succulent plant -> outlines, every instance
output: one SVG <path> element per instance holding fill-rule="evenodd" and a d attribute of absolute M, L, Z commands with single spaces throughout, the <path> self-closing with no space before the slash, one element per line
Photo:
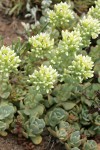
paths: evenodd
<path fill-rule="evenodd" d="M 97 146 L 96 142 L 92 140 L 88 141 L 88 140 L 100 134 L 100 116 L 99 112 L 100 98 L 100 61 L 99 57 L 100 41 L 96 39 L 100 33 L 100 17 L 99 10 L 100 0 L 97 0 L 95 7 L 92 7 L 86 15 L 81 16 L 77 16 L 71 5 L 63 0 L 56 0 L 56 2 L 45 0 L 35 0 L 32 4 L 36 4 L 31 9 L 31 0 L 27 2 L 27 9 L 34 20 L 33 30 L 34 36 L 30 37 L 28 41 L 21 46 L 22 43 L 16 43 L 12 48 L 3 46 L 0 50 L 0 98 L 1 102 L 0 107 L 0 135 L 6 136 L 6 130 L 10 129 L 10 124 L 17 133 L 23 134 L 26 138 L 30 138 L 34 144 L 39 144 L 42 140 L 41 136 L 45 127 L 47 127 L 48 131 L 54 136 L 59 139 L 60 142 L 64 144 L 67 150 L 97 150 Z M 84 0 L 88 5 L 95 2 L 88 0 Z M 93 42 L 96 46 L 91 48 L 90 42 Z M 19 65 L 20 61 L 19 56 L 22 60 L 20 67 Z M 8 100 L 13 103 L 8 103 L 4 100 Z M 41 15 L 37 17 L 37 11 Z M 28 30 L 32 26 L 28 24 Z M 21 130 L 16 131 L 19 127 Z M 17 71 L 17 75 L 13 73 Z M 79 3 L 83 4 L 83 1 Z M 77 1 L 78 4 L 80 0 Z M 93 58 L 94 64 L 92 61 Z M 50 10 L 54 8 L 54 10 Z M 38 28 L 38 30 L 34 31 Z"/>
<path fill-rule="evenodd" d="M 45 126 L 45 123 L 43 119 L 40 119 L 34 116 L 32 117 L 26 122 L 25 121 L 24 128 L 26 131 L 26 133 L 28 136 L 28 138 L 29 136 L 34 144 L 38 144 L 41 143 L 42 139 L 43 138 L 39 135 L 42 133 Z"/>
<path fill-rule="evenodd" d="M 3 81 L 1 82 L 0 83 L 1 83 L 0 88 L 0 97 L 4 99 L 7 99 L 9 96 L 12 89 L 11 87 L 11 83 L 10 85 L 8 80 L 8 83 L 7 81 Z"/>
<path fill-rule="evenodd" d="M 56 97 L 56 103 L 68 101 L 68 100 L 71 96 L 71 93 L 73 89 L 73 86 L 68 84 L 69 83 L 64 83 L 66 84 L 59 84 L 56 86 L 55 87 L 52 93 L 53 96 Z"/>
<path fill-rule="evenodd" d="M 4 120 L 8 118 L 12 118 L 13 116 L 14 111 L 15 113 L 15 109 L 11 103 L 7 103 L 3 102 L 0 104 L 0 120 Z"/>
<path fill-rule="evenodd" d="M 72 61 L 72 65 L 70 65 L 68 66 L 68 70 L 65 69 L 64 74 L 65 75 L 62 75 L 63 80 L 68 81 L 68 79 L 72 79 L 72 81 L 78 83 L 78 82 L 80 83 L 85 79 L 87 79 L 93 77 L 93 73 L 92 69 L 93 67 L 93 63 L 91 59 L 91 57 L 87 56 L 78 55 L 74 58 L 76 59 Z"/>
<path fill-rule="evenodd" d="M 76 132 L 71 133 L 69 144 L 72 146 L 70 147 L 76 147 L 74 146 L 79 147 L 81 145 L 80 136 L 80 132 L 78 131 L 74 131 Z"/>
<path fill-rule="evenodd" d="M 15 52 L 10 47 L 2 46 L 0 50 L 0 97 L 6 99 L 7 99 L 10 94 L 11 90 L 11 86 L 9 82 L 9 77 L 11 72 L 15 72 L 17 70 L 17 66 L 18 67 L 21 60 L 20 61 L 19 56 L 16 56 Z"/>
<path fill-rule="evenodd" d="M 43 138 L 39 135 L 43 132 L 43 128 L 45 127 L 45 123 L 44 120 L 39 118 L 39 117 L 43 115 L 44 110 L 45 106 L 38 102 L 40 102 L 42 98 L 43 97 L 39 94 L 34 94 L 34 90 L 33 92 L 33 95 L 30 95 L 30 97 L 26 97 L 24 101 L 25 102 L 21 101 L 20 102 L 20 110 L 18 112 L 19 115 L 18 116 L 19 120 L 22 120 L 20 121 L 21 127 L 21 132 L 26 138 L 30 138 L 34 144 L 38 144 L 41 143 L 42 139 Z M 16 121 L 15 119 L 15 123 L 14 127 L 16 131 Z M 30 94 L 32 94 L 31 92 Z M 36 101 L 37 99 L 37 103 Z"/>
<path fill-rule="evenodd" d="M 91 15 L 92 17 L 97 19 L 100 20 L 100 8 L 99 10 L 100 6 L 100 0 L 96 0 L 98 1 L 95 1 L 95 7 L 92 6 L 89 10 L 88 13 L 88 15 Z"/>
<path fill-rule="evenodd" d="M 39 71 L 35 70 L 33 74 L 31 75 L 29 75 L 29 79 L 28 82 L 30 83 L 35 87 L 36 91 L 40 91 L 40 93 L 45 94 L 45 93 L 49 93 L 54 86 L 53 86 L 54 84 L 57 80 L 58 74 L 56 70 L 51 67 L 53 66 L 46 67 L 48 66 L 44 66 L 42 65 L 39 69 Z"/>
<path fill-rule="evenodd" d="M 98 150 L 97 145 L 97 143 L 93 140 L 86 140 L 88 141 L 84 144 L 83 149 L 84 150 Z"/>
<path fill-rule="evenodd" d="M 21 60 L 20 60 L 18 55 L 17 57 L 14 51 L 15 50 L 10 49 L 10 47 L 8 47 L 2 46 L 0 50 L 0 76 L 2 76 L 2 80 L 6 79 L 7 78 L 8 80 L 9 74 L 10 73 L 16 71 L 18 66 L 19 66 L 19 64 Z"/>
<path fill-rule="evenodd" d="M 58 123 L 60 124 L 58 124 L 54 127 L 50 127 L 50 126 L 49 124 L 48 130 L 53 136 L 59 139 L 62 143 L 66 142 L 69 137 L 69 136 L 73 131 L 73 129 L 69 123 L 65 121 L 62 120 Z"/>
<path fill-rule="evenodd" d="M 94 123 L 99 126 L 100 126 L 100 116 L 97 112 L 96 114 L 95 121 Z"/>
<path fill-rule="evenodd" d="M 42 7 L 44 8 L 45 6 L 45 8 L 49 7 L 52 2 L 52 0 L 48 0 L 47 2 L 47 0 L 43 0 L 41 3 Z"/>
<path fill-rule="evenodd" d="M 81 50 L 82 42 L 81 43 L 82 39 L 80 35 L 80 32 L 76 31 L 74 31 L 70 32 L 66 30 L 67 31 L 62 31 L 62 40 L 60 40 L 60 43 L 59 41 L 58 46 L 52 54 L 51 57 L 51 61 L 50 59 L 51 65 L 52 63 L 54 67 L 61 73 L 62 73 L 64 69 L 67 69 L 71 62 L 74 58 L 76 53 L 80 50 Z"/>
<path fill-rule="evenodd" d="M 29 87 L 28 91 L 25 96 L 24 100 L 24 104 L 26 107 L 31 109 L 32 107 L 32 109 L 37 106 L 43 101 L 43 97 L 41 93 L 40 95 L 40 93 L 35 91 L 33 87 Z"/>
<path fill-rule="evenodd" d="M 16 111 L 16 109 L 11 103 L 1 102 L 0 107 L 0 135 L 4 136 L 8 134 L 7 133 L 5 130 L 9 128 L 9 126 L 13 121 L 14 114 Z"/>
<path fill-rule="evenodd" d="M 70 150 L 81 150 L 79 148 L 75 147 Z"/>
<path fill-rule="evenodd" d="M 58 108 L 55 107 L 54 109 L 47 113 L 46 117 L 45 118 L 46 124 L 52 126 L 50 127 L 55 127 L 56 125 L 60 123 L 60 121 L 63 121 L 67 119 L 68 117 L 68 113 L 63 109 L 58 107 Z"/>
<path fill-rule="evenodd" d="M 50 10 L 49 7 L 51 6 L 52 2 L 52 0 L 43 0 L 42 2 L 41 0 L 41 4 L 42 12 L 43 16 L 40 18 L 40 22 L 41 22 L 44 23 L 42 22 L 46 23 L 48 18 L 48 14 L 46 13 Z"/>
<path fill-rule="evenodd" d="M 75 20 L 75 15 L 73 11 L 72 9 L 71 11 L 71 7 L 69 3 L 68 5 L 65 1 L 64 3 L 62 2 L 58 4 L 55 4 L 54 6 L 54 10 L 50 10 L 48 13 L 49 19 L 49 21 L 52 27 L 59 29 L 66 29 L 70 28 L 70 27 Z"/>
<path fill-rule="evenodd" d="M 47 58 L 48 56 L 51 52 L 53 48 L 54 44 L 54 40 L 49 37 L 51 36 L 47 33 L 41 33 L 39 34 L 35 35 L 37 36 L 31 36 L 33 37 L 29 38 L 29 42 L 32 46 L 31 50 L 31 54 L 33 57 L 33 61 L 36 60 L 34 61 Z"/>
<path fill-rule="evenodd" d="M 65 143 L 66 149 L 70 150 L 72 148 L 77 147 L 77 148 L 81 145 L 80 132 L 78 131 L 74 131 L 76 132 L 72 132 L 70 135 L 70 137 L 67 141 L 67 143 Z"/>
<path fill-rule="evenodd" d="M 45 106 L 44 108 L 44 105 L 38 103 L 36 106 L 36 104 L 31 106 L 28 104 L 30 103 L 28 103 L 24 105 L 22 101 L 20 103 L 20 110 L 18 111 L 19 115 L 27 119 L 27 117 L 30 117 L 35 115 L 36 116 L 41 116 L 43 114 L 44 110 Z"/>
<path fill-rule="evenodd" d="M 24 99 L 20 100 L 20 105 L 19 103 L 20 108 L 18 112 L 19 114 L 19 116 L 21 116 L 27 119 L 28 118 L 32 116 L 38 116 L 38 117 L 42 115 L 44 111 L 45 107 L 42 103 L 44 100 L 42 94 L 41 94 L 37 92 L 31 87 L 30 86 L 27 92 L 24 96 Z"/>
<path fill-rule="evenodd" d="M 86 125 L 87 125 L 91 124 L 92 118 L 92 114 L 90 114 L 87 106 L 83 105 L 82 108 L 82 110 L 79 116 L 80 116 L 80 120 L 81 124 Z"/>
<path fill-rule="evenodd" d="M 90 43 L 91 36 L 94 40 L 95 39 L 97 38 L 99 33 L 100 33 L 100 24 L 99 20 L 91 17 L 92 16 L 86 16 L 88 17 L 84 16 L 81 20 L 80 22 L 75 29 L 76 30 L 80 32 L 82 39 L 83 48 L 86 47 L 88 47 L 89 46 L 91 42 Z"/>
<path fill-rule="evenodd" d="M 67 30 L 63 31 L 62 32 L 62 40 L 59 44 L 58 46 L 60 49 L 60 44 L 62 46 L 63 44 L 63 48 L 67 49 L 65 51 L 67 52 L 68 50 L 69 54 L 75 52 L 79 51 L 82 45 L 81 40 L 82 42 L 82 38 L 80 32 L 79 32 L 75 30 L 70 32 Z"/>
<path fill-rule="evenodd" d="M 97 40 L 97 45 L 94 47 L 93 45 L 91 48 L 89 55 L 95 63 L 98 61 L 99 61 L 100 55 L 99 51 L 100 47 L 100 40 Z"/>
<path fill-rule="evenodd" d="M 97 75 L 98 77 L 98 81 L 100 84 L 100 68 L 99 70 L 100 66 L 100 58 L 99 60 L 100 56 L 100 51 L 99 53 L 100 47 L 100 40 L 97 40 L 97 45 L 96 46 L 92 46 L 90 51 L 89 55 L 92 59 L 94 62 L 94 70 L 95 74 L 99 74 Z"/>
<path fill-rule="evenodd" d="M 62 128 L 63 129 L 59 129 L 57 132 L 57 138 L 61 140 L 62 141 L 66 141 L 68 134 L 66 130 Z"/>
<path fill-rule="evenodd" d="M 55 130 L 56 130 L 56 134 L 57 138 L 58 138 L 62 141 L 64 142 L 65 141 L 69 138 L 69 134 L 74 130 L 71 128 L 71 126 L 68 122 L 62 121 L 59 123 L 59 128 L 56 127 Z"/>

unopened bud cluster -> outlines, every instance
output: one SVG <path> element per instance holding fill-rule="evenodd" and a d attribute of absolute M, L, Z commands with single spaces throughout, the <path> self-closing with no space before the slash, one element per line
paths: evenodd
<path fill-rule="evenodd" d="M 66 31 L 62 31 L 62 41 L 59 43 L 59 47 L 62 46 L 60 47 L 64 46 L 63 47 L 66 51 L 70 53 L 74 52 L 79 51 L 82 44 L 81 45 L 82 38 L 79 31 L 75 31 L 69 32 L 67 29 Z"/>
<path fill-rule="evenodd" d="M 61 39 L 54 49 L 54 39 L 51 39 L 49 34 L 47 33 L 41 33 L 36 35 L 29 38 L 29 42 L 32 46 L 31 51 L 33 58 L 33 59 L 38 60 L 48 58 L 51 64 L 55 69 L 52 68 L 51 66 L 47 67 L 42 65 L 39 69 L 39 71 L 35 70 L 33 74 L 29 76 L 29 82 L 33 84 L 36 88 L 36 90 L 43 91 L 44 93 L 48 93 L 53 87 L 53 85 L 56 80 L 58 75 L 57 76 L 56 68 L 59 73 L 61 77 L 66 78 L 65 75 L 71 76 L 74 79 L 76 79 L 81 82 L 85 79 L 90 78 L 93 76 L 93 71 L 91 71 L 93 67 L 93 63 L 90 57 L 86 56 L 78 55 L 81 54 L 82 47 L 83 48 L 90 46 L 91 38 L 93 39 L 97 38 L 100 33 L 100 28 L 99 13 L 98 15 L 99 10 L 100 0 L 98 0 L 95 7 L 93 7 L 90 9 L 88 14 L 81 19 L 75 28 L 71 31 L 66 30 L 64 29 L 68 29 L 71 25 L 74 20 L 75 22 L 75 14 L 73 10 L 71 8 L 70 4 L 66 3 L 67 2 L 62 2 L 54 5 L 54 10 L 50 10 L 48 13 L 49 17 L 49 23 L 50 23 L 52 27 L 57 29 L 62 30 L 62 34 Z M 12 66 L 16 68 L 16 64 L 12 64 L 14 65 Z M 95 16 L 93 14 L 94 12 Z"/>
<path fill-rule="evenodd" d="M 83 47 L 88 47 L 90 44 L 91 37 L 94 39 L 98 37 L 98 34 L 100 34 L 100 24 L 99 20 L 94 18 L 90 16 L 84 16 L 83 18 L 77 26 L 75 30 L 79 31 L 80 33 L 81 34 Z"/>
<path fill-rule="evenodd" d="M 67 77 L 68 78 L 72 80 L 76 80 L 77 82 L 81 82 L 85 79 L 90 78 L 93 76 L 93 70 L 92 72 L 93 64 L 93 63 L 90 57 L 86 56 L 78 55 L 81 54 L 81 49 L 89 46 L 91 42 L 91 38 L 94 39 L 96 39 L 100 33 L 100 24 L 99 17 L 98 13 L 95 13 L 96 16 L 92 15 L 92 11 L 99 12 L 99 10 L 100 0 L 98 0 L 96 3 L 96 4 L 95 8 L 91 8 L 89 11 L 88 15 L 83 17 L 76 26 L 73 31 L 70 31 L 66 30 L 62 31 L 62 38 L 53 52 L 53 54 L 50 61 L 54 68 L 56 68 L 59 73 L 65 82 Z M 69 5 L 65 3 L 61 3 L 56 5 L 55 4 L 54 11 L 51 11 L 51 12 L 56 14 L 55 16 L 59 18 L 56 13 L 54 13 L 58 11 L 56 9 L 61 7 L 62 5 L 64 8 L 64 4 Z M 62 12 L 65 9 L 59 9 L 59 12 Z M 60 16 L 63 20 L 63 16 L 61 15 Z M 54 21 L 55 24 L 55 18 L 52 22 Z M 60 20 L 60 21 L 62 20 L 58 19 L 56 20 Z M 64 24 L 66 25 L 65 21 Z M 62 4 L 61 5 L 61 6 L 58 5 Z M 72 11 L 71 8 L 70 10 Z M 50 19 L 50 14 L 49 17 Z M 52 25 L 53 27 L 53 22 Z M 59 14 L 61 13 L 57 13 Z M 69 24 L 70 26 L 70 23 Z"/>
<path fill-rule="evenodd" d="M 55 28 L 60 29 L 66 29 L 70 27 L 70 26 L 73 22 L 75 18 L 74 17 L 74 13 L 71 9 L 71 6 L 65 2 L 66 3 L 62 3 L 62 2 L 58 4 L 55 4 L 54 6 L 54 10 L 50 10 L 48 14 L 49 16 L 49 21 L 51 25 Z"/>
<path fill-rule="evenodd" d="M 49 92 L 54 86 L 53 87 L 54 84 L 57 80 L 58 74 L 56 70 L 51 67 L 53 66 L 46 67 L 48 66 L 44 66 L 42 65 L 39 69 L 39 71 L 35 70 L 33 74 L 31 75 L 29 75 L 29 79 L 28 82 L 32 84 L 35 88 L 38 92 L 39 91 L 44 94 L 45 93 L 49 93 Z"/>
<path fill-rule="evenodd" d="M 62 70 L 63 68 L 67 68 L 67 67 L 70 63 L 72 57 L 74 57 L 74 55 L 75 55 L 77 51 L 81 50 L 82 44 L 82 39 L 80 35 L 80 32 L 79 31 L 75 31 L 69 32 L 67 29 L 66 31 L 62 31 L 62 40 L 59 42 L 58 47 L 55 51 L 55 53 L 52 57 L 51 59 L 51 63 L 59 70 Z"/>
<path fill-rule="evenodd" d="M 96 0 L 98 1 L 95 1 L 96 6 L 94 7 L 92 6 L 89 10 L 88 15 L 91 15 L 92 17 L 97 19 L 100 20 L 100 0 Z"/>
<path fill-rule="evenodd" d="M 33 37 L 29 38 L 29 42 L 32 46 L 32 47 L 31 51 L 34 57 L 35 58 L 37 59 L 35 60 L 47 58 L 47 55 L 51 53 L 51 51 L 53 48 L 54 44 L 54 40 L 52 39 L 50 39 L 50 35 L 47 33 L 41 33 L 35 36 L 31 36 Z"/>
<path fill-rule="evenodd" d="M 68 70 L 69 76 L 70 74 L 73 79 L 73 82 L 75 80 L 81 83 L 84 79 L 87 79 L 93 77 L 93 73 L 92 69 L 93 67 L 93 63 L 91 59 L 91 57 L 87 56 L 77 55 L 75 58 L 75 60 L 73 60 L 71 65 L 68 67 Z"/>
<path fill-rule="evenodd" d="M 16 71 L 18 66 L 19 66 L 19 64 L 21 60 L 20 61 L 19 56 L 16 56 L 16 52 L 15 54 L 14 50 L 10 49 L 10 47 L 8 47 L 2 46 L 0 50 L 0 75 L 4 74 L 3 75 L 3 78 L 6 77 L 8 78 L 9 77 L 9 73 Z"/>

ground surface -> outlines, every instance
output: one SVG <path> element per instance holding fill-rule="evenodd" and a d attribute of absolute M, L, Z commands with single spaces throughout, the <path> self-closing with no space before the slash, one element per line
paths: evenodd
<path fill-rule="evenodd" d="M 65 150 L 64 146 L 57 142 L 55 138 L 54 140 L 50 135 L 44 137 L 42 142 L 41 144 L 37 146 L 32 144 L 33 143 L 29 140 L 27 140 L 23 138 L 19 138 L 14 135 L 10 134 L 9 133 L 7 137 L 0 137 L 0 150 Z"/>
<path fill-rule="evenodd" d="M 3 39 L 4 45 L 9 45 L 13 42 L 18 40 L 18 38 L 21 38 L 23 41 L 24 37 L 24 29 L 22 25 L 21 24 L 21 20 L 17 19 L 13 17 L 14 18 L 11 18 L 7 16 L 6 16 L 0 12 L 0 39 Z"/>
<path fill-rule="evenodd" d="M 0 137 L 0 150 L 24 150 L 24 147 L 22 145 L 18 145 L 17 140 L 17 138 L 11 135 L 8 136 L 4 138 L 2 137 Z"/>

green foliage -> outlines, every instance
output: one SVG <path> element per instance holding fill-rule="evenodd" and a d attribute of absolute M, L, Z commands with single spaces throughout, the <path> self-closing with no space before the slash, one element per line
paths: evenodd
<path fill-rule="evenodd" d="M 75 147 L 70 150 L 81 150 L 79 148 Z"/>
<path fill-rule="evenodd" d="M 56 136 L 62 141 L 66 141 L 67 140 L 69 135 L 72 130 L 70 124 L 69 123 L 64 121 L 60 121 L 59 126 L 59 128 L 56 127 Z"/>
<path fill-rule="evenodd" d="M 35 31 L 34 36 L 30 37 L 28 41 L 21 45 L 21 43 L 17 43 L 11 48 L 3 46 L 0 50 L 0 98 L 1 102 L 0 107 L 0 135 L 6 135 L 5 129 L 11 130 L 10 125 L 11 123 L 13 128 L 18 134 L 17 127 L 17 123 L 20 123 L 21 132 L 26 138 L 30 138 L 34 144 L 39 144 L 42 140 L 42 133 L 45 126 L 52 135 L 59 139 L 60 142 L 64 144 L 67 150 L 88 150 L 97 149 L 96 141 L 88 140 L 100 134 L 100 116 L 99 112 L 100 98 L 100 66 L 99 68 L 100 60 L 100 41 L 98 40 L 100 32 L 100 21 L 98 13 L 99 4 L 99 0 L 96 2 L 96 6 L 91 8 L 88 13 L 81 16 L 77 16 L 69 3 L 57 1 L 59 3 L 51 3 L 54 1 L 50 1 L 42 0 L 44 1 L 33 2 L 34 6 L 28 5 L 29 0 L 27 4 L 28 15 L 32 17 L 35 23 L 33 27 Z M 37 20 L 36 13 L 41 13 L 40 20 Z M 48 9 L 48 15 L 45 13 Z M 39 34 L 35 35 L 37 32 L 36 27 Z M 17 109 L 15 112 L 15 105 Z M 17 111 L 17 114 L 13 114 Z"/>
<path fill-rule="evenodd" d="M 66 30 L 67 31 L 62 31 L 62 40 L 60 40 L 59 44 L 58 42 L 58 47 L 54 50 L 56 51 L 51 52 L 53 53 L 51 56 L 51 60 L 50 60 L 54 67 L 61 72 L 68 67 L 72 60 L 73 59 L 74 59 L 76 52 L 80 50 L 81 42 L 82 38 L 80 36 L 80 32 L 76 32 L 76 31 L 69 32 Z"/>
<path fill-rule="evenodd" d="M 0 84 L 1 84 L 0 87 L 0 97 L 6 99 L 9 97 L 11 90 L 12 89 L 10 84 L 8 84 L 10 83 L 6 81 L 5 83 L 5 81 L 1 81 Z"/>
<path fill-rule="evenodd" d="M 55 102 L 56 100 L 56 104 L 57 103 L 68 101 L 68 100 L 71 96 L 71 91 L 73 90 L 73 86 L 68 84 L 69 83 L 64 83 L 66 84 L 60 84 L 55 87 L 52 93 L 52 94 L 54 97 L 54 99 L 56 96 Z M 53 97 L 49 97 L 51 100 Z"/>
<path fill-rule="evenodd" d="M 26 134 L 29 135 L 27 136 L 31 138 L 31 139 L 34 144 L 38 144 L 41 143 L 42 139 L 43 138 L 39 135 L 43 132 L 43 128 L 45 127 L 45 123 L 43 119 L 40 119 L 35 117 L 31 117 L 27 122 L 25 122 L 24 128 L 26 132 Z"/>
<path fill-rule="evenodd" d="M 20 57 L 15 55 L 17 54 L 13 51 L 15 50 L 10 49 L 10 47 L 2 46 L 0 50 L 0 97 L 5 99 L 8 98 L 9 94 L 10 95 L 11 90 L 11 86 L 9 82 L 9 79 L 10 73 L 15 72 L 17 72 L 17 67 L 20 65 L 18 64 L 22 61 L 18 58 Z"/>
<path fill-rule="evenodd" d="M 88 140 L 84 145 L 83 149 L 85 150 L 89 149 L 87 150 L 97 150 L 97 146 L 96 142 L 92 140 Z"/>
<path fill-rule="evenodd" d="M 88 108 L 84 105 L 82 105 L 82 111 L 80 115 L 80 118 L 81 124 L 85 125 L 89 125 L 91 123 L 92 119 L 92 117 L 90 116 L 92 116 L 89 112 Z"/>
<path fill-rule="evenodd" d="M 89 54 L 92 58 L 92 59 L 94 62 L 94 71 L 95 73 L 98 77 L 98 81 L 100 84 L 100 40 L 97 40 L 97 45 L 95 47 L 91 47 L 91 50 Z"/>
<path fill-rule="evenodd" d="M 78 131 L 74 131 L 76 132 L 71 133 L 70 138 L 68 141 L 68 145 L 70 145 L 70 147 L 79 147 L 81 145 L 80 136 L 80 132 Z"/>
<path fill-rule="evenodd" d="M 65 120 L 68 118 L 68 114 L 64 109 L 60 108 L 54 108 L 54 109 L 47 113 L 45 120 L 47 125 L 50 125 L 51 127 L 55 127 L 56 125 L 60 123 L 60 121 Z"/>
<path fill-rule="evenodd" d="M 89 54 L 94 62 L 97 63 L 95 62 L 99 61 L 100 55 L 99 51 L 100 47 L 100 40 L 97 40 L 97 44 L 94 48 L 92 45 L 91 50 Z"/>
<path fill-rule="evenodd" d="M 44 120 L 39 118 L 40 117 L 41 117 L 44 111 L 44 106 L 41 104 L 38 103 L 41 102 L 43 98 L 42 99 L 42 95 L 35 92 L 35 94 L 33 90 L 29 89 L 28 94 L 27 92 L 24 102 L 24 104 L 21 100 L 20 103 L 20 108 L 18 112 L 19 115 L 18 116 L 19 119 L 22 127 L 22 132 L 23 136 L 27 137 L 25 138 L 30 138 L 34 144 L 38 144 L 41 143 L 42 139 L 41 135 L 40 134 L 42 133 L 45 126 L 45 124 Z M 15 120 L 13 125 L 16 131 L 16 120 Z"/>
<path fill-rule="evenodd" d="M 10 103 L 1 102 L 0 105 L 0 135 L 5 136 L 7 135 L 7 132 L 5 130 L 9 128 L 10 125 L 13 121 L 14 114 L 16 111 L 15 107 Z"/>

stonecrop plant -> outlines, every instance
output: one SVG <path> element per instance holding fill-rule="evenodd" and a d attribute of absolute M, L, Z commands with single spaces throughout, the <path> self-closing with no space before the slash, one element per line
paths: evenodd
<path fill-rule="evenodd" d="M 98 19 L 99 21 L 100 17 L 100 8 L 99 10 L 100 6 L 100 0 L 96 0 L 98 1 L 95 1 L 95 5 L 97 6 L 93 7 L 93 5 L 89 10 L 88 15 L 90 15 L 94 18 Z"/>
<path fill-rule="evenodd" d="M 51 67 L 53 66 L 46 67 L 48 66 L 44 66 L 42 65 L 39 69 L 39 71 L 35 70 L 33 74 L 31 75 L 29 75 L 29 81 L 28 79 L 29 83 L 31 83 L 33 85 L 36 90 L 36 91 L 40 91 L 40 93 L 49 93 L 50 91 L 54 86 L 54 84 L 57 80 L 58 74 L 56 70 Z"/>
<path fill-rule="evenodd" d="M 50 10 L 48 13 L 49 17 L 49 21 L 52 27 L 59 29 L 65 29 L 70 28 L 70 27 L 74 21 L 75 17 L 74 18 L 74 14 L 75 16 L 74 11 L 71 10 L 71 6 L 65 2 L 66 3 L 62 3 L 62 2 L 58 4 L 55 4 L 54 6 L 54 10 Z"/>
<path fill-rule="evenodd" d="M 33 37 L 29 38 L 29 42 L 32 46 L 31 51 L 31 55 L 33 55 L 33 62 L 35 58 L 35 62 L 37 60 L 44 59 L 48 57 L 48 54 L 50 54 L 53 48 L 54 44 L 54 40 L 52 39 L 50 39 L 50 35 L 46 33 L 41 33 Z"/>
<path fill-rule="evenodd" d="M 93 77 L 93 73 L 92 69 L 94 65 L 93 64 L 92 59 L 91 61 L 91 57 L 87 56 L 78 55 L 74 58 L 76 59 L 72 61 L 72 65 L 68 66 L 68 75 L 71 76 L 73 81 L 75 80 L 80 83 L 85 79 L 92 78 Z"/>
<path fill-rule="evenodd" d="M 100 21 L 99 20 L 92 17 L 93 16 L 87 15 L 89 16 L 84 16 L 78 25 L 77 24 L 76 30 L 79 30 L 82 38 L 82 41 L 83 47 L 88 47 L 90 44 L 91 37 L 92 39 L 96 39 L 98 36 L 99 33 L 100 35 Z"/>
<path fill-rule="evenodd" d="M 17 123 L 20 123 L 21 133 L 24 137 L 31 139 L 34 144 L 40 144 L 42 140 L 42 134 L 45 128 L 63 144 L 65 145 L 66 150 L 98 150 L 96 141 L 92 140 L 97 136 L 100 135 L 100 116 L 99 112 L 100 102 L 100 42 L 99 38 L 100 30 L 100 14 L 99 12 L 100 0 L 95 1 L 95 6 L 91 7 L 87 13 L 80 16 L 76 15 L 76 12 L 72 8 L 71 3 L 63 2 L 60 1 L 54 4 L 51 0 L 47 5 L 47 1 L 43 0 L 41 7 L 43 6 L 49 9 L 46 20 L 46 26 L 39 31 L 37 35 L 30 37 L 27 43 L 24 47 L 18 49 L 15 45 L 15 51 L 8 47 L 3 46 L 0 50 L 0 101 L 1 99 L 0 108 L 1 113 L 0 116 L 0 135 L 6 135 L 5 130 L 9 129 L 8 128 L 17 133 L 20 131 L 17 128 Z M 18 55 L 18 54 L 20 55 L 20 60 Z"/>
<path fill-rule="evenodd" d="M 17 57 L 14 51 L 15 50 L 11 50 L 10 47 L 8 47 L 2 46 L 0 50 L 0 76 L 2 76 L 2 79 L 7 78 L 8 78 L 10 73 L 16 71 L 18 66 L 19 66 L 19 64 L 21 60 L 20 60 L 18 55 Z M 2 75 L 3 73 L 3 77 Z"/>
<path fill-rule="evenodd" d="M 19 64 L 21 61 L 14 51 L 15 50 L 13 50 L 9 47 L 2 46 L 0 50 L 0 97 L 5 98 L 6 98 L 10 95 L 11 87 L 9 83 L 9 81 L 10 73 L 18 71 L 17 70 L 17 66 L 18 68 Z"/>
<path fill-rule="evenodd" d="M 12 103 L 3 102 L 1 103 L 0 104 L 0 135 L 4 136 L 8 135 L 7 134 L 6 130 L 9 129 L 10 124 L 13 122 L 14 115 L 16 111 L 16 109 L 13 105 Z"/>
<path fill-rule="evenodd" d="M 68 67 L 71 63 L 71 62 L 75 57 L 76 53 L 81 49 L 80 47 L 82 46 L 81 41 L 82 43 L 82 39 L 80 35 L 80 32 L 78 32 L 74 31 L 70 32 L 66 30 L 67 31 L 62 31 L 62 40 L 59 41 L 58 45 L 52 53 L 50 59 L 51 64 L 58 70 L 59 70 L 60 73 L 64 72 L 65 69 L 68 69 Z"/>

